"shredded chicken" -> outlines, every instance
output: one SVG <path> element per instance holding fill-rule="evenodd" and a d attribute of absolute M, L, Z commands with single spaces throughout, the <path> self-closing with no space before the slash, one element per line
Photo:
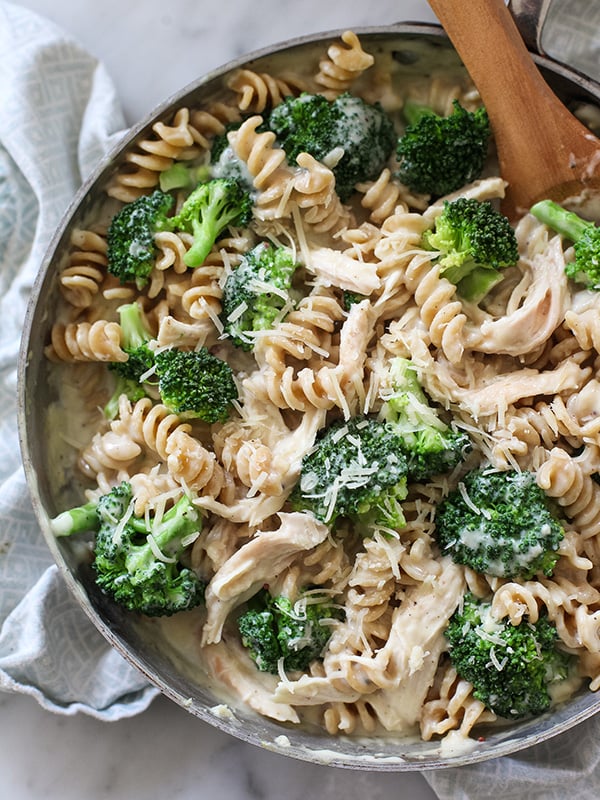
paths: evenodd
<path fill-rule="evenodd" d="M 488 317 L 478 325 L 468 324 L 463 328 L 463 342 L 465 349 L 486 353 L 493 353 L 517 356 L 534 350 L 545 343 L 564 319 L 570 299 L 563 252 L 559 237 L 555 237 L 550 243 L 546 252 L 535 257 L 531 264 L 533 279 L 522 305 L 513 312 L 497 318 Z"/>
<path fill-rule="evenodd" d="M 480 201 L 487 200 L 502 199 L 505 195 L 505 189 L 507 184 L 501 177 L 493 177 L 477 180 L 455 192 L 447 195 L 441 198 L 429 206 L 423 213 L 423 217 L 431 227 L 436 219 L 442 213 L 445 202 L 450 202 L 461 197 L 480 200 Z"/>
<path fill-rule="evenodd" d="M 378 274 L 376 264 L 359 261 L 344 253 L 327 247 L 318 247 L 311 250 L 310 261 L 306 266 L 322 283 L 367 296 L 381 288 L 381 279 Z"/>
<path fill-rule="evenodd" d="M 284 490 L 290 490 L 295 484 L 299 476 L 303 457 L 313 446 L 318 432 L 325 424 L 327 410 L 311 407 L 304 414 L 300 425 L 293 431 L 284 436 L 280 436 L 276 442 L 271 446 L 273 457 L 273 470 L 279 475 Z"/>
<path fill-rule="evenodd" d="M 464 570 L 445 558 L 443 571 L 435 580 L 422 582 L 407 594 L 402 604 L 395 610 L 390 636 L 385 646 L 373 657 L 357 656 L 350 652 L 327 653 L 324 662 L 327 677 L 305 675 L 295 681 L 283 681 L 278 684 L 275 698 L 280 702 L 298 705 L 312 705 L 330 702 L 353 702 L 362 694 L 372 693 L 370 699 L 379 697 L 377 703 L 383 705 L 393 698 L 394 708 L 390 710 L 389 719 L 395 718 L 395 730 L 414 724 L 418 720 L 422 704 L 432 682 L 439 655 L 445 647 L 443 631 L 464 592 Z M 343 636 L 343 624 L 338 628 L 337 636 Z M 352 676 L 351 684 L 345 677 L 349 672 Z M 360 693 L 355 687 L 360 684 Z"/>
<path fill-rule="evenodd" d="M 463 409 L 476 421 L 486 417 L 500 417 L 510 405 L 526 398 L 580 389 L 590 377 L 591 368 L 582 367 L 574 360 L 568 359 L 558 364 L 556 368 L 542 371 L 532 368 L 523 368 L 506 372 L 490 370 L 481 365 L 479 371 L 461 375 L 457 366 L 451 364 L 442 357 L 435 360 L 423 342 L 416 337 L 411 337 L 410 342 L 414 364 L 418 367 L 419 378 L 430 396 L 442 403 L 452 403 Z"/>
<path fill-rule="evenodd" d="M 502 410 L 523 399 L 577 389 L 584 385 L 590 373 L 589 368 L 581 368 L 575 361 L 567 360 L 553 370 L 541 371 L 533 369 L 523 369 L 513 373 L 501 374 L 485 385 L 471 388 L 447 387 L 452 400 L 470 413 L 475 420 L 488 416 L 502 414 Z M 443 368 L 438 364 L 438 377 L 443 374 Z"/>
<path fill-rule="evenodd" d="M 324 541 L 328 534 L 328 527 L 307 513 L 293 512 L 279 514 L 281 525 L 276 531 L 258 531 L 252 539 L 231 556 L 215 574 L 207 587 L 206 594 L 207 621 L 203 631 L 203 643 L 208 644 L 220 641 L 223 626 L 230 611 L 254 595 L 260 588 L 282 572 L 301 551 L 309 550 Z"/>
<path fill-rule="evenodd" d="M 373 328 L 375 321 L 375 315 L 369 302 L 365 300 L 352 306 L 340 333 L 339 366 L 344 379 L 350 379 L 357 368 L 361 370 L 364 362 L 366 349 L 373 332 Z"/>
<path fill-rule="evenodd" d="M 239 523 L 247 523 L 251 526 L 259 525 L 270 516 L 279 513 L 286 501 L 288 495 L 284 493 L 276 495 L 259 494 L 255 496 L 245 497 L 230 503 L 222 502 L 209 495 L 202 495 L 192 501 L 196 506 L 232 522 Z"/>
<path fill-rule="evenodd" d="M 274 701 L 273 693 L 278 677 L 258 672 L 241 645 L 234 638 L 206 646 L 203 651 L 203 658 L 207 668 L 222 684 L 230 689 L 242 702 L 255 711 L 277 721 L 297 723 L 300 721 L 297 713 L 290 705 Z"/>

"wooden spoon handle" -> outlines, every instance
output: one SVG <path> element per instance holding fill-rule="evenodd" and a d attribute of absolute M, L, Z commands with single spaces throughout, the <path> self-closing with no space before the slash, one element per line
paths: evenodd
<path fill-rule="evenodd" d="M 450 38 L 475 84 L 488 111 L 499 157 L 502 175 L 509 184 L 510 202 L 517 213 L 525 211 L 533 201 L 551 192 L 558 199 L 555 187 L 562 187 L 561 193 L 568 194 L 584 172 L 588 161 L 596 147 L 588 130 L 569 112 L 548 86 L 532 60 L 509 10 L 501 0 L 429 0 L 430 5 Z"/>

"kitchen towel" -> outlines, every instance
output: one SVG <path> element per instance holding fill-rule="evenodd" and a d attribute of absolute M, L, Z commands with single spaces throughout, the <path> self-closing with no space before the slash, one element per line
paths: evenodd
<path fill-rule="evenodd" d="M 99 634 L 69 592 L 51 558 L 32 511 L 20 458 L 16 418 L 17 363 L 20 337 L 29 294 L 49 240 L 82 181 L 123 132 L 124 122 L 115 90 L 102 65 L 55 26 L 26 9 L 0 1 L 0 319 L 0 565 L 0 689 L 29 693 L 48 709 L 70 714 L 80 709 L 103 719 L 115 719 L 144 710 L 157 692 Z"/>
<path fill-rule="evenodd" d="M 115 90 L 101 64 L 50 23 L 20 7 L 0 1 L 0 310 L 2 321 L 0 339 L 0 689 L 32 695 L 44 708 L 67 715 L 80 711 L 109 721 L 144 711 L 157 692 L 105 642 L 71 596 L 52 561 L 31 507 L 20 460 L 16 424 L 16 379 L 19 342 L 28 296 L 47 244 L 79 185 L 104 153 L 122 134 L 124 124 Z M 551 800 L 573 796 L 585 800 L 600 797 L 600 775 L 595 775 L 600 753 L 600 718 L 590 720 L 561 736 L 518 754 L 472 766 L 423 773 L 441 800 L 481 800 L 498 796 L 505 800 Z M 597 52 L 599 40 L 591 40 L 589 52 Z M 589 0 L 568 0 L 583 3 L 589 12 Z"/>

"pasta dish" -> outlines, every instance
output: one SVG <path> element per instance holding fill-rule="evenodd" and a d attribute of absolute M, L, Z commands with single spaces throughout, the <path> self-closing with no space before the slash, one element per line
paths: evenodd
<path fill-rule="evenodd" d="M 169 567 L 177 558 L 160 541 L 160 524 L 183 497 L 191 506 L 181 557 L 188 575 L 203 582 L 201 603 L 179 613 L 198 619 L 195 647 L 200 666 L 238 702 L 279 723 L 318 725 L 329 734 L 419 733 L 423 739 L 477 734 L 478 726 L 518 716 L 513 707 L 504 713 L 453 659 L 460 642 L 449 637 L 449 625 L 470 601 L 486 605 L 477 623 L 461 623 L 464 636 L 473 630 L 489 647 L 486 671 L 502 678 L 513 653 L 497 626 L 524 631 L 549 622 L 563 666 L 541 713 L 583 686 L 600 687 L 600 428 L 597 369 L 600 346 L 600 293 L 571 279 L 565 269 L 574 259 L 572 242 L 528 212 L 514 226 L 515 262 L 487 268 L 484 297 L 472 294 L 444 266 L 435 234 L 448 207 L 498 209 L 505 190 L 490 140 L 480 172 L 448 192 L 417 191 L 402 179 L 395 142 L 373 171 L 343 190 L 337 168 L 352 139 L 322 156 L 303 151 L 290 156 L 269 120 L 284 120 L 289 100 L 317 96 L 354 115 L 357 99 L 391 119 L 394 141 L 407 129 L 406 109 L 420 105 L 445 118 L 458 108 L 475 115 L 482 103 L 467 75 L 443 71 L 408 82 L 390 53 L 368 53 L 350 30 L 327 48 L 319 62 L 285 74 L 239 69 L 229 76 L 222 97 L 202 107 L 182 107 L 132 146 L 106 186 L 105 200 L 83 227 L 73 230 L 68 256 L 58 272 L 60 299 L 47 348 L 59 399 L 48 417 L 63 439 L 65 471 L 77 473 L 81 500 L 94 507 L 116 487 L 129 486 L 124 517 L 111 533 L 110 546 L 119 546 L 125 531 L 144 522 L 156 559 Z M 517 476 L 507 499 L 516 498 L 525 474 L 553 518 L 541 528 L 550 561 L 528 561 L 533 551 L 513 544 L 516 566 L 512 572 L 493 559 L 478 568 L 471 559 L 474 531 L 441 539 L 440 526 L 456 502 L 482 523 L 492 514 L 474 500 L 467 476 Z M 382 464 L 369 461 L 358 439 L 373 422 L 374 437 L 399 428 L 394 370 L 407 367 L 432 426 L 462 442 L 460 458 L 419 476 L 390 456 L 377 480 L 395 493 L 393 502 L 354 503 Z M 111 224 L 119 212 L 158 191 L 169 197 L 168 223 L 158 224 L 150 242 L 151 263 L 144 279 L 122 279 L 110 268 Z M 216 359 L 230 368 L 229 406 L 203 418 L 165 399 L 166 363 L 174 351 Z M 192 266 L 198 241 L 182 210 L 192 190 L 184 181 L 227 181 L 233 164 L 252 201 L 248 214 L 233 216 Z M 130 361 L 122 309 L 137 309 L 152 357 L 136 388 L 119 391 L 115 366 Z M 274 251 L 293 272 L 286 287 L 259 270 L 241 301 L 231 301 L 228 292 L 245 269 Z M 294 634 L 270 627 L 268 647 L 257 640 L 256 624 L 270 626 L 283 619 Z M 313 463 L 330 433 L 324 480 Z M 243 328 L 244 315 L 260 308 L 269 321 Z M 313 628 L 323 634 L 303 663 L 291 657 L 307 649 Z M 351 466 L 334 467 L 348 447 L 356 447 Z M 261 308 L 265 296 L 279 298 L 274 314 Z M 310 616 L 325 605 L 323 620 Z M 375 439 L 383 454 L 388 439 Z"/>

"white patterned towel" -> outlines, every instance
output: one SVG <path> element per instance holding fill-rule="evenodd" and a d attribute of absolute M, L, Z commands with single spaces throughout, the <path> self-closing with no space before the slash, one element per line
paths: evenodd
<path fill-rule="evenodd" d="M 144 710 L 156 692 L 103 639 L 71 596 L 52 561 L 37 524 L 30 503 L 20 459 L 16 421 L 16 382 L 19 341 L 29 292 L 50 237 L 80 184 L 125 125 L 113 87 L 102 66 L 58 29 L 22 7 L 0 1 L 0 319 L 0 479 L 0 689 L 29 693 L 48 709 L 72 714 L 79 709 L 109 720 Z"/>

